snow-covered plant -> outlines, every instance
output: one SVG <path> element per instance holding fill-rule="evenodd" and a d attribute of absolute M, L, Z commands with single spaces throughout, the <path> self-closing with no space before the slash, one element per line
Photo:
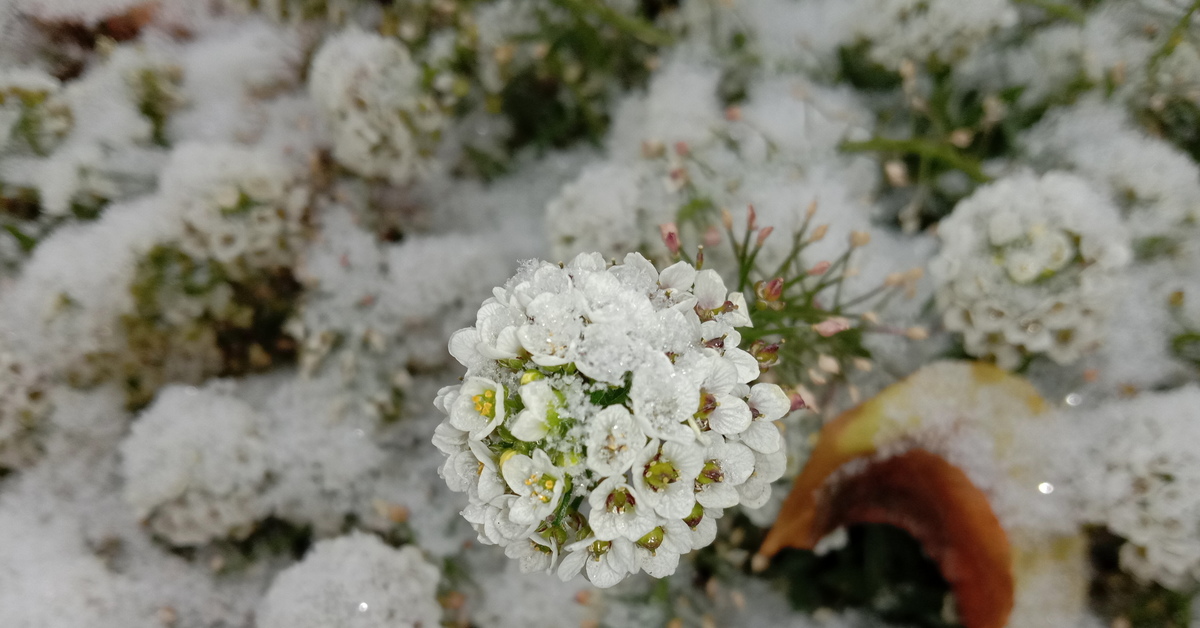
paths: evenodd
<path fill-rule="evenodd" d="M 413 372 L 444 367 L 448 358 L 442 349 L 446 336 L 474 320 L 475 304 L 487 295 L 493 285 L 508 276 L 511 262 L 506 248 L 497 247 L 492 234 L 417 236 L 392 244 L 378 242 L 374 235 L 354 224 L 348 211 L 327 211 L 320 236 L 304 256 L 299 276 L 309 289 L 297 315 L 287 326 L 288 333 L 298 341 L 302 371 L 309 376 L 325 369 L 338 371 L 347 391 L 368 413 L 386 419 L 396 418 Z"/>
<path fill-rule="evenodd" d="M 1100 102 L 1086 101 L 1072 106 L 1056 109 L 1022 138 L 1030 157 L 1041 165 L 1070 170 L 1102 186 L 1122 211 L 1139 257 L 1147 258 L 1169 253 L 1188 237 L 1200 220 L 1200 168 L 1194 160 L 1168 143 L 1134 126 L 1129 117 L 1121 108 Z"/>
<path fill-rule="evenodd" d="M 946 328 L 962 334 L 964 349 L 971 355 L 994 359 L 1001 367 L 1013 369 L 1032 356 L 1045 355 L 1060 364 L 1069 364 L 1104 341 L 1106 319 L 1120 285 L 1121 271 L 1130 261 L 1128 238 L 1115 207 L 1077 176 L 1054 172 L 1039 177 L 1028 173 L 1014 175 L 984 187 L 958 205 L 951 216 L 941 222 L 938 231 L 944 245 L 930 267 L 937 287 L 936 300 Z"/>
<path fill-rule="evenodd" d="M 121 444 L 125 498 L 139 518 L 164 541 L 175 546 L 197 546 L 224 539 L 240 539 L 258 530 L 269 517 L 298 526 L 321 536 L 339 533 L 350 516 L 364 523 L 385 525 L 372 516 L 378 471 L 385 454 L 367 434 L 374 420 L 339 398 L 337 381 L 327 378 L 280 380 L 265 379 L 254 384 L 255 394 L 229 380 L 218 380 L 202 388 L 180 385 L 166 386 L 138 419 L 130 435 Z"/>
<path fill-rule="evenodd" d="M 134 392 L 153 393 L 155 371 L 168 381 L 193 381 L 207 373 L 236 372 L 270 365 L 272 353 L 290 348 L 262 344 L 273 333 L 277 339 L 298 287 L 290 273 L 305 233 L 304 221 L 309 201 L 308 190 L 285 164 L 254 151 L 221 145 L 186 145 L 176 150 L 163 176 L 163 202 L 170 204 L 183 223 L 180 238 L 158 244 L 140 258 L 131 287 L 135 310 L 123 319 L 133 360 L 146 367 L 148 382 L 136 382 Z"/>
<path fill-rule="evenodd" d="M 931 61 L 941 64 L 951 64 L 961 59 L 999 30 L 1013 26 L 1017 23 L 1017 11 L 1008 0 L 984 0 L 972 3 L 969 9 L 955 0 L 860 0 L 854 3 L 858 7 L 860 20 L 855 29 L 857 35 L 869 46 L 871 59 L 876 63 L 895 70 L 905 61 L 923 63 Z"/>
<path fill-rule="evenodd" d="M 41 156 L 49 153 L 57 142 L 70 130 L 72 123 L 72 112 L 61 96 L 62 84 L 52 76 L 38 70 L 25 68 L 0 68 L 0 156 L 6 152 L 27 151 Z"/>
<path fill-rule="evenodd" d="M 250 405 L 231 396 L 189 387 L 171 387 L 164 390 L 134 425 L 131 434 L 121 446 L 126 499 L 134 508 L 137 516 L 157 534 L 178 545 L 195 545 L 217 538 L 247 536 L 267 513 L 267 504 L 261 496 L 271 482 L 269 445 L 256 412 Z"/>
<path fill-rule="evenodd" d="M 1090 441 L 1089 462 L 1083 484 L 1088 499 L 1086 505 L 1088 516 L 1126 540 L 1120 551 L 1121 566 L 1140 579 L 1157 582 L 1175 590 L 1192 591 L 1200 579 L 1200 538 L 1197 527 L 1200 515 L 1200 459 L 1194 446 L 1197 426 L 1194 410 L 1200 403 L 1200 389 L 1191 386 L 1165 393 L 1149 393 L 1131 400 L 1113 401 L 1091 410 L 1076 429 L 1093 430 L 1094 440 Z"/>
<path fill-rule="evenodd" d="M 356 533 L 347 536 L 317 543 L 301 562 L 281 572 L 272 583 L 255 615 L 256 625 L 265 628 L 325 628 L 331 626 L 358 626 L 364 628 L 429 628 L 440 625 L 441 611 L 436 595 L 440 574 L 439 569 L 424 558 L 419 549 L 410 545 L 397 549 L 390 547 L 373 535 Z"/>
<path fill-rule="evenodd" d="M 170 115 L 183 106 L 185 102 L 180 90 L 182 79 L 182 70 L 178 65 L 157 59 L 145 58 L 141 64 L 126 69 L 126 82 L 139 111 L 152 124 L 152 142 L 165 147 L 170 143 L 167 134 L 167 124 Z"/>
<path fill-rule="evenodd" d="M 558 145 L 579 136 L 599 139 L 608 124 L 612 102 L 622 90 L 640 85 L 655 62 L 658 48 L 671 42 L 671 36 L 650 23 L 644 3 L 627 0 L 602 0 L 587 2 L 576 0 L 522 0 L 484 3 L 475 12 L 474 21 L 478 28 L 475 73 L 486 99 L 497 105 L 512 125 L 515 144 Z"/>
<path fill-rule="evenodd" d="M 38 456 L 40 448 L 36 439 L 39 424 L 46 416 L 50 409 L 47 392 L 48 383 L 34 365 L 29 364 L 0 345 L 0 468 L 18 468 L 26 466 Z"/>
<path fill-rule="evenodd" d="M 311 67 L 309 89 L 313 98 L 321 107 L 333 132 L 333 156 L 339 163 L 361 176 L 385 178 L 395 184 L 406 184 L 429 174 L 447 116 L 431 85 L 427 84 L 426 73 L 397 40 L 350 28 L 327 40 L 316 54 Z"/>
<path fill-rule="evenodd" d="M 105 44 L 97 62 L 82 75 L 62 84 L 47 101 L 65 111 L 65 128 L 55 142 L 40 142 L 46 150 L 0 151 L 0 228 L 7 232 L 0 240 L 0 264 L 17 267 L 39 243 L 65 224 L 97 218 L 110 203 L 153 191 L 163 157 L 155 145 L 167 145 L 166 128 L 168 117 L 183 102 L 178 88 L 182 70 L 165 51 L 147 46 Z M 46 83 L 58 86 L 58 80 L 45 76 Z"/>
<path fill-rule="evenodd" d="M 476 325 L 453 334 L 449 350 L 467 369 L 463 384 L 440 390 L 436 405 L 446 416 L 433 441 L 448 457 L 440 472 L 451 489 L 469 494 L 464 517 L 476 527 L 481 542 L 500 545 L 527 570 L 555 570 L 565 581 L 584 569 L 592 583 L 607 588 L 639 570 L 661 578 L 674 572 L 681 555 L 713 542 L 716 521 L 731 506 L 760 507 L 770 497 L 770 484 L 785 470 L 781 435 L 773 422 L 789 413 L 790 399 L 776 384 L 754 383 L 761 370 L 753 355 L 740 348 L 739 328 L 751 324 L 744 295 L 728 291 L 718 273 L 680 262 L 660 273 L 639 254 L 628 254 L 623 263 L 609 266 L 599 254 L 582 254 L 565 266 L 529 261 L 479 309 Z"/>
<path fill-rule="evenodd" d="M 805 208 L 815 199 L 843 214 L 839 222 L 865 229 L 868 209 L 860 200 L 872 186 L 871 166 L 862 159 L 843 161 L 836 148 L 844 138 L 865 136 L 868 114 L 854 98 L 790 76 L 761 84 L 742 105 L 723 109 L 718 98 L 719 69 L 703 64 L 679 62 L 661 70 L 644 97 L 630 100 L 616 123 L 610 160 L 590 167 L 547 206 L 547 219 L 555 255 L 563 259 L 587 250 L 617 258 L 634 249 L 664 260 L 670 253 L 659 238 L 659 225 L 675 223 L 683 236 L 713 244 L 705 232 L 719 230 L 722 208 L 740 214 L 753 204 L 763 222 L 782 232 L 796 230 L 804 220 Z M 788 253 L 785 240 L 776 237 L 766 247 L 780 262 Z M 828 168 L 829 160 L 845 166 L 858 176 Z M 803 90 L 803 99 L 791 94 Z"/>

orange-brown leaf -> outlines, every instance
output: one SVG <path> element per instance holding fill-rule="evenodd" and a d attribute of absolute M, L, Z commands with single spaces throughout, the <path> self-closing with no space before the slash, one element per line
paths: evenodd
<path fill-rule="evenodd" d="M 1014 596 L 1011 550 L 1007 536 L 982 492 L 972 484 L 963 472 L 940 457 L 925 450 L 917 449 L 869 465 L 860 473 L 846 477 L 832 486 L 813 514 L 813 523 L 809 533 L 819 539 L 841 526 L 863 523 L 889 524 L 901 528 L 913 536 L 936 563 L 956 595 L 960 618 L 967 628 L 1003 628 L 1012 609 Z"/>

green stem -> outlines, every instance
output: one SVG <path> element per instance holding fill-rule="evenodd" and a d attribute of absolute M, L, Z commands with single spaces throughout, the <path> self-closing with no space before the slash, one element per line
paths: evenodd
<path fill-rule="evenodd" d="M 875 138 L 870 140 L 858 142 L 844 142 L 841 146 L 842 150 L 849 152 L 858 152 L 873 151 L 907 153 L 938 160 L 966 174 L 977 183 L 986 183 L 992 180 L 984 173 L 978 161 L 963 154 L 952 146 L 918 138 L 903 140 L 880 138 Z"/>
<path fill-rule="evenodd" d="M 1174 52 L 1175 48 L 1182 42 L 1185 33 L 1190 24 L 1191 18 L 1200 8 L 1200 0 L 1194 0 L 1190 6 L 1170 32 L 1164 45 L 1152 56 L 1147 65 L 1147 73 L 1150 80 L 1154 82 L 1157 68 L 1160 62 Z"/>

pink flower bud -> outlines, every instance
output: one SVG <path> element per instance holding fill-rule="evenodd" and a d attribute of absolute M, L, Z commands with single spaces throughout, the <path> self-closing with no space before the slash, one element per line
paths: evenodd
<path fill-rule="evenodd" d="M 769 343 L 760 339 L 754 341 L 749 348 L 749 352 L 756 360 L 762 370 L 766 370 L 778 364 L 779 360 L 778 354 L 781 347 L 781 343 Z"/>
<path fill-rule="evenodd" d="M 808 276 L 819 276 L 825 274 L 832 265 L 829 261 L 820 261 L 807 271 Z"/>
<path fill-rule="evenodd" d="M 757 246 L 762 247 L 765 241 L 773 231 L 773 226 L 768 226 L 759 232 L 757 239 Z"/>
<path fill-rule="evenodd" d="M 680 245 L 679 234 L 675 223 L 667 223 L 659 226 L 662 239 L 667 248 L 673 255 L 677 255 L 680 249 Z"/>
<path fill-rule="evenodd" d="M 783 293 L 784 281 L 780 276 L 769 281 L 760 281 L 755 284 L 755 291 L 760 300 L 767 302 L 775 302 L 780 300 Z"/>
<path fill-rule="evenodd" d="M 711 225 L 705 230 L 704 239 L 705 245 L 710 246 L 716 246 L 721 243 L 722 235 L 719 229 L 715 225 Z"/>
<path fill-rule="evenodd" d="M 815 331 L 823 337 L 830 337 L 838 333 L 848 330 L 850 327 L 850 321 L 843 317 L 833 317 L 812 326 Z"/>

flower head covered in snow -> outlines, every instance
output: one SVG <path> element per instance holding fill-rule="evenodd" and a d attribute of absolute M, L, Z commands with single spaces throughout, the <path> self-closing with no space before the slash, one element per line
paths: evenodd
<path fill-rule="evenodd" d="M 741 338 L 735 328 L 751 324 L 742 294 L 728 292 L 719 274 L 680 262 L 660 273 L 636 252 L 610 267 L 599 254 L 582 254 L 566 266 L 529 261 L 480 308 L 475 327 L 459 330 L 450 340 L 450 353 L 468 368 L 462 385 L 443 388 L 435 404 L 446 416 L 433 441 L 448 457 L 440 472 L 451 489 L 469 494 L 464 516 L 476 526 L 481 542 L 500 545 L 526 569 L 555 569 L 565 581 L 583 570 L 594 584 L 605 588 L 640 570 L 659 578 L 673 573 L 681 555 L 711 542 L 712 522 L 732 506 L 760 507 L 770 495 L 763 488 L 782 474 L 784 454 L 775 421 L 787 414 L 791 402 L 777 385 L 754 382 L 760 369 L 737 345 Z"/>
<path fill-rule="evenodd" d="M 23 149 L 39 155 L 48 154 L 55 144 L 65 136 L 70 129 L 73 121 L 71 110 L 63 99 L 61 83 L 54 77 L 37 70 L 29 69 L 0 69 L 0 154 Z"/>
<path fill-rule="evenodd" d="M 315 56 L 310 74 L 310 92 L 329 120 L 334 137 L 332 154 L 339 163 L 363 177 L 382 177 L 399 186 L 424 177 L 432 167 L 431 161 L 446 122 L 446 116 L 433 93 L 425 88 L 422 67 L 412 60 L 407 50 L 397 41 L 351 28 L 325 42 Z"/>
<path fill-rule="evenodd" d="M 1022 173 L 983 188 L 957 206 L 953 214 L 939 225 L 944 248 L 931 266 L 937 285 L 937 302 L 947 328 L 962 333 L 967 353 L 994 358 L 1003 368 L 1015 368 L 1027 355 L 1044 354 L 1062 365 L 1074 361 L 1101 341 L 1106 313 L 1110 309 L 1119 274 L 1131 257 L 1126 236 L 1115 207 L 1091 190 L 1083 180 L 1059 172 L 1039 177 Z"/>

